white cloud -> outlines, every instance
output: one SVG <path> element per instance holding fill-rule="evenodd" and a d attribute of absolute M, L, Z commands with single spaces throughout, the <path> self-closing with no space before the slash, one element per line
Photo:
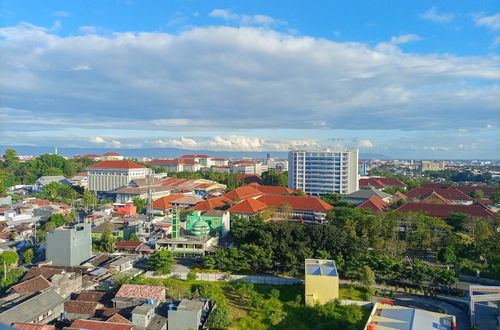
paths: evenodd
<path fill-rule="evenodd" d="M 317 130 L 318 139 L 328 139 L 337 129 L 377 131 L 391 129 L 406 131 L 423 130 L 428 131 L 457 130 L 466 126 L 471 132 L 483 129 L 490 123 L 496 130 L 500 99 L 500 58 L 494 55 L 470 57 L 441 54 L 423 55 L 406 53 L 394 44 L 385 43 L 387 47 L 373 47 L 367 44 L 351 42 L 346 43 L 276 32 L 268 28 L 215 26 L 189 29 L 179 34 L 158 33 L 107 33 L 61 37 L 43 27 L 24 23 L 13 27 L 0 28 L 0 43 L 3 63 L 0 67 L 0 84 L 5 108 L 15 109 L 2 114 L 1 139 L 3 143 L 15 143 L 13 136 L 30 133 L 34 142 L 36 134 L 53 134 L 54 138 L 62 139 L 63 132 L 74 130 L 86 137 L 98 135 L 107 143 L 140 143 L 140 137 L 133 140 L 111 135 L 116 131 L 129 130 L 165 144 L 176 139 L 183 146 L 191 142 L 177 137 L 185 136 L 208 148 L 240 148 L 270 150 L 287 150 L 290 141 L 277 138 L 248 138 L 243 135 L 280 136 L 278 130 Z M 220 136 L 220 140 L 193 138 L 194 131 L 207 136 Z M 416 37 L 394 37 L 393 42 L 408 41 Z M 413 142 L 422 151 L 423 142 Z M 427 144 L 441 144 L 437 138 Z M 371 137 L 362 132 L 353 136 Z M 297 143 L 301 142 L 302 134 L 297 134 Z M 475 116 L 465 116 L 472 110 Z M 378 138 L 376 148 L 381 146 Z M 95 130 L 106 130 L 106 134 Z"/>
<path fill-rule="evenodd" d="M 477 17 L 475 21 L 476 25 L 481 26 L 483 26 L 495 31 L 500 29 L 500 12 L 493 15 L 491 16 Z"/>
<path fill-rule="evenodd" d="M 419 41 L 423 38 L 416 34 L 407 34 L 405 35 L 397 36 L 393 36 L 391 39 L 390 43 L 393 44 L 401 44 L 410 42 L 415 41 Z"/>
<path fill-rule="evenodd" d="M 69 12 L 61 10 L 58 11 L 52 12 L 53 16 L 62 17 L 69 17 L 71 16 Z"/>
<path fill-rule="evenodd" d="M 365 148 L 371 148 L 375 145 L 369 140 L 359 140 L 358 145 L 358 147 Z"/>
<path fill-rule="evenodd" d="M 96 143 L 105 143 L 105 141 L 102 137 L 96 136 L 95 137 L 91 137 L 90 140 L 91 142 Z"/>
<path fill-rule="evenodd" d="M 91 67 L 87 65 L 83 64 L 81 64 L 76 66 L 75 66 L 70 69 L 70 71 L 87 71 L 91 70 Z"/>
<path fill-rule="evenodd" d="M 118 148 L 122 147 L 122 143 L 119 140 L 115 139 L 107 140 L 99 136 L 94 136 L 89 138 L 90 142 L 98 144 L 101 144 L 106 146 L 110 146 Z"/>
<path fill-rule="evenodd" d="M 454 15 L 450 13 L 444 13 L 440 14 L 437 12 L 437 8 L 434 6 L 418 16 L 422 19 L 423 19 L 438 23 L 447 23 L 454 19 Z"/>
<path fill-rule="evenodd" d="M 96 26 L 81 26 L 80 28 L 79 26 L 79 31 L 84 34 L 96 34 L 98 29 L 98 27 Z"/>
<path fill-rule="evenodd" d="M 283 20 L 275 19 L 272 17 L 265 15 L 250 15 L 233 13 L 231 10 L 223 9 L 215 9 L 209 13 L 209 16 L 222 19 L 226 21 L 232 21 L 242 25 L 261 25 L 265 26 L 278 25 L 284 25 L 288 24 Z"/>
<path fill-rule="evenodd" d="M 440 146 L 427 146 L 422 148 L 425 150 L 434 151 L 449 151 L 449 148 L 448 147 Z"/>

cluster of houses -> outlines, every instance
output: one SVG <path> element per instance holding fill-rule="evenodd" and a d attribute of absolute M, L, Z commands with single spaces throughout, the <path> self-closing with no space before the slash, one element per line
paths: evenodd
<path fill-rule="evenodd" d="M 58 328 L 79 329 L 157 329 L 164 330 L 169 329 L 184 330 L 189 328 L 196 329 L 204 329 L 207 319 L 214 307 L 213 303 L 207 299 L 186 299 L 178 300 L 166 299 L 166 287 L 144 285 L 122 284 L 117 291 L 111 290 L 106 291 L 96 290 L 97 286 L 110 285 L 109 278 L 112 272 L 123 272 L 117 264 L 121 260 L 126 260 L 129 265 L 134 259 L 130 257 L 105 255 L 97 255 L 80 266 L 57 266 L 46 264 L 33 267 L 25 274 L 20 283 L 11 287 L 0 302 L 0 325 L 10 325 L 18 329 L 54 329 Z"/>
<path fill-rule="evenodd" d="M 373 211 L 383 211 L 389 207 L 392 203 L 401 200 L 405 202 L 395 210 L 405 213 L 414 212 L 422 212 L 428 216 L 446 219 L 453 213 L 461 213 L 473 218 L 480 218 L 491 219 L 498 218 L 497 212 L 498 208 L 490 198 L 493 193 L 499 190 L 493 187 L 471 186 L 456 186 L 448 184 L 434 183 L 423 183 L 420 187 L 412 189 L 405 193 L 397 192 L 392 195 L 382 191 L 387 188 L 406 188 L 406 184 L 396 179 L 390 178 L 373 177 L 375 178 L 363 178 L 359 180 L 360 189 L 353 193 L 344 196 L 343 200 L 349 201 L 354 203 L 361 208 L 367 208 Z M 474 192 L 480 190 L 482 193 L 481 198 L 473 198 Z"/>

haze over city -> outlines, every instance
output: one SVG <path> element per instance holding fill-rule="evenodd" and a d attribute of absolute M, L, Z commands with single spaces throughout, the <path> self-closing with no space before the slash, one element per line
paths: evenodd
<path fill-rule="evenodd" d="M 374 2 L 362 1 L 310 3 L 271 2 L 123 1 L 7 1 L 2 1 L 0 39 L 3 56 L 0 68 L 1 97 L 0 145 L 114 149 L 159 147 L 219 151 L 287 151 L 289 147 L 357 147 L 361 153 L 380 154 L 395 158 L 462 159 L 498 159 L 500 94 L 498 84 L 500 73 L 498 56 L 500 21 L 497 1 L 464 1 Z"/>

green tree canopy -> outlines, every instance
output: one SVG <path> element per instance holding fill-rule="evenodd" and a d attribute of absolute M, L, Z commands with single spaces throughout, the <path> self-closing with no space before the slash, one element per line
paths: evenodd
<path fill-rule="evenodd" d="M 173 257 L 172 252 L 167 250 L 159 250 L 154 253 L 148 260 L 147 264 L 149 268 L 154 270 L 161 274 L 167 274 L 171 273 L 172 266 L 175 261 Z"/>

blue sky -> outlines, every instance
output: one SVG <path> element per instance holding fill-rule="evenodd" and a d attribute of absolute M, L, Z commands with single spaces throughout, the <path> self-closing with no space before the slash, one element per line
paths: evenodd
<path fill-rule="evenodd" d="M 13 1 L 3 0 L 1 6 L 0 46 L 5 59 L 0 66 L 0 145 L 40 145 L 123 148 L 160 146 L 193 149 L 269 151 L 287 150 L 289 146 L 359 147 L 361 152 L 378 153 L 398 158 L 499 158 L 500 90 L 499 86 L 500 8 L 498 1 L 313 1 L 306 2 L 274 1 Z"/>

